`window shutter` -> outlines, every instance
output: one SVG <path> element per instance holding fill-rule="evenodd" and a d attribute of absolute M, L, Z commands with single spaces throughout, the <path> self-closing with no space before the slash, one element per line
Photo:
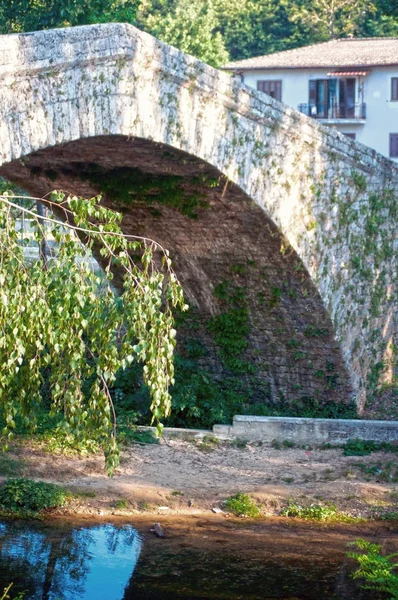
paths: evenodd
<path fill-rule="evenodd" d="M 278 100 L 281 100 L 281 88 L 282 80 L 257 80 L 257 89 L 265 93 Z"/>
<path fill-rule="evenodd" d="M 390 157 L 398 158 L 398 133 L 394 134 L 390 134 Z"/>
<path fill-rule="evenodd" d="M 398 77 L 395 77 L 391 79 L 391 100 L 394 101 L 398 101 Z"/>

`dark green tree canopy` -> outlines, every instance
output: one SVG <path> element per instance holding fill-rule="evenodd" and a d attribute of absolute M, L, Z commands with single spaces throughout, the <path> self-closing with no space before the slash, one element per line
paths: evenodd
<path fill-rule="evenodd" d="M 139 0 L 3 0 L 0 4 L 0 33 L 4 34 L 53 28 L 59 27 L 111 22 L 126 22 L 133 23 L 135 18 Z"/>
<path fill-rule="evenodd" d="M 398 3 L 393 0 L 159 0 L 3 0 L 0 4 L 0 33 L 10 33 L 78 25 L 111 22 L 128 22 L 191 54 L 215 66 L 220 66 L 229 59 L 236 60 L 288 49 L 347 35 L 364 36 L 398 36 Z"/>

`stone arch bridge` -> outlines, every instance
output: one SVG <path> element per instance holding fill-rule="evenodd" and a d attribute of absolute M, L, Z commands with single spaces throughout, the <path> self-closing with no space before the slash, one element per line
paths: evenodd
<path fill-rule="evenodd" d="M 36 195 L 60 188 L 82 195 L 104 194 L 104 202 L 123 211 L 125 231 L 149 235 L 169 248 L 192 308 L 191 315 L 180 327 L 180 352 L 192 358 L 222 385 L 226 381 L 239 382 L 246 401 L 283 406 L 326 408 L 326 414 L 342 414 L 353 397 L 361 411 L 380 383 L 392 383 L 396 353 L 397 267 L 397 212 L 398 168 L 391 161 L 296 112 L 273 99 L 125 24 L 108 24 L 0 37 L 0 174 Z"/>

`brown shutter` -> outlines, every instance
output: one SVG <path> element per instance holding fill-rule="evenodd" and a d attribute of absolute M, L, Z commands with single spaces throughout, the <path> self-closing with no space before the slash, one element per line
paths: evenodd
<path fill-rule="evenodd" d="M 278 100 L 281 100 L 281 80 L 257 80 L 257 89 L 265 93 Z"/>
<path fill-rule="evenodd" d="M 390 134 L 390 157 L 398 158 L 398 133 L 396 134 Z"/>
<path fill-rule="evenodd" d="M 263 81 L 259 80 L 258 82 L 257 80 L 257 89 L 262 92 L 264 93 L 268 93 L 268 81 Z"/>
<path fill-rule="evenodd" d="M 398 101 L 398 78 L 395 78 L 395 77 L 391 79 L 391 100 L 394 101 Z"/>

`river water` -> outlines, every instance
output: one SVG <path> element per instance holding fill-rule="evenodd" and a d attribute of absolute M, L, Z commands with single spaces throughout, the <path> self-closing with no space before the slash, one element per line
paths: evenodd
<path fill-rule="evenodd" d="M 398 549 L 398 532 L 393 527 L 369 526 L 342 526 L 324 527 L 312 524 L 288 521 L 249 523 L 237 521 L 170 517 L 162 521 L 167 537 L 159 539 L 149 532 L 151 521 L 139 519 L 133 524 L 114 521 L 110 523 L 60 520 L 44 521 L 0 521 L 0 590 L 13 581 L 11 599 L 22 590 L 26 600 L 266 600 L 382 600 L 386 595 L 363 590 L 350 576 L 355 565 L 346 558 L 347 543 L 361 537 L 378 541 L 389 552 Z"/>

